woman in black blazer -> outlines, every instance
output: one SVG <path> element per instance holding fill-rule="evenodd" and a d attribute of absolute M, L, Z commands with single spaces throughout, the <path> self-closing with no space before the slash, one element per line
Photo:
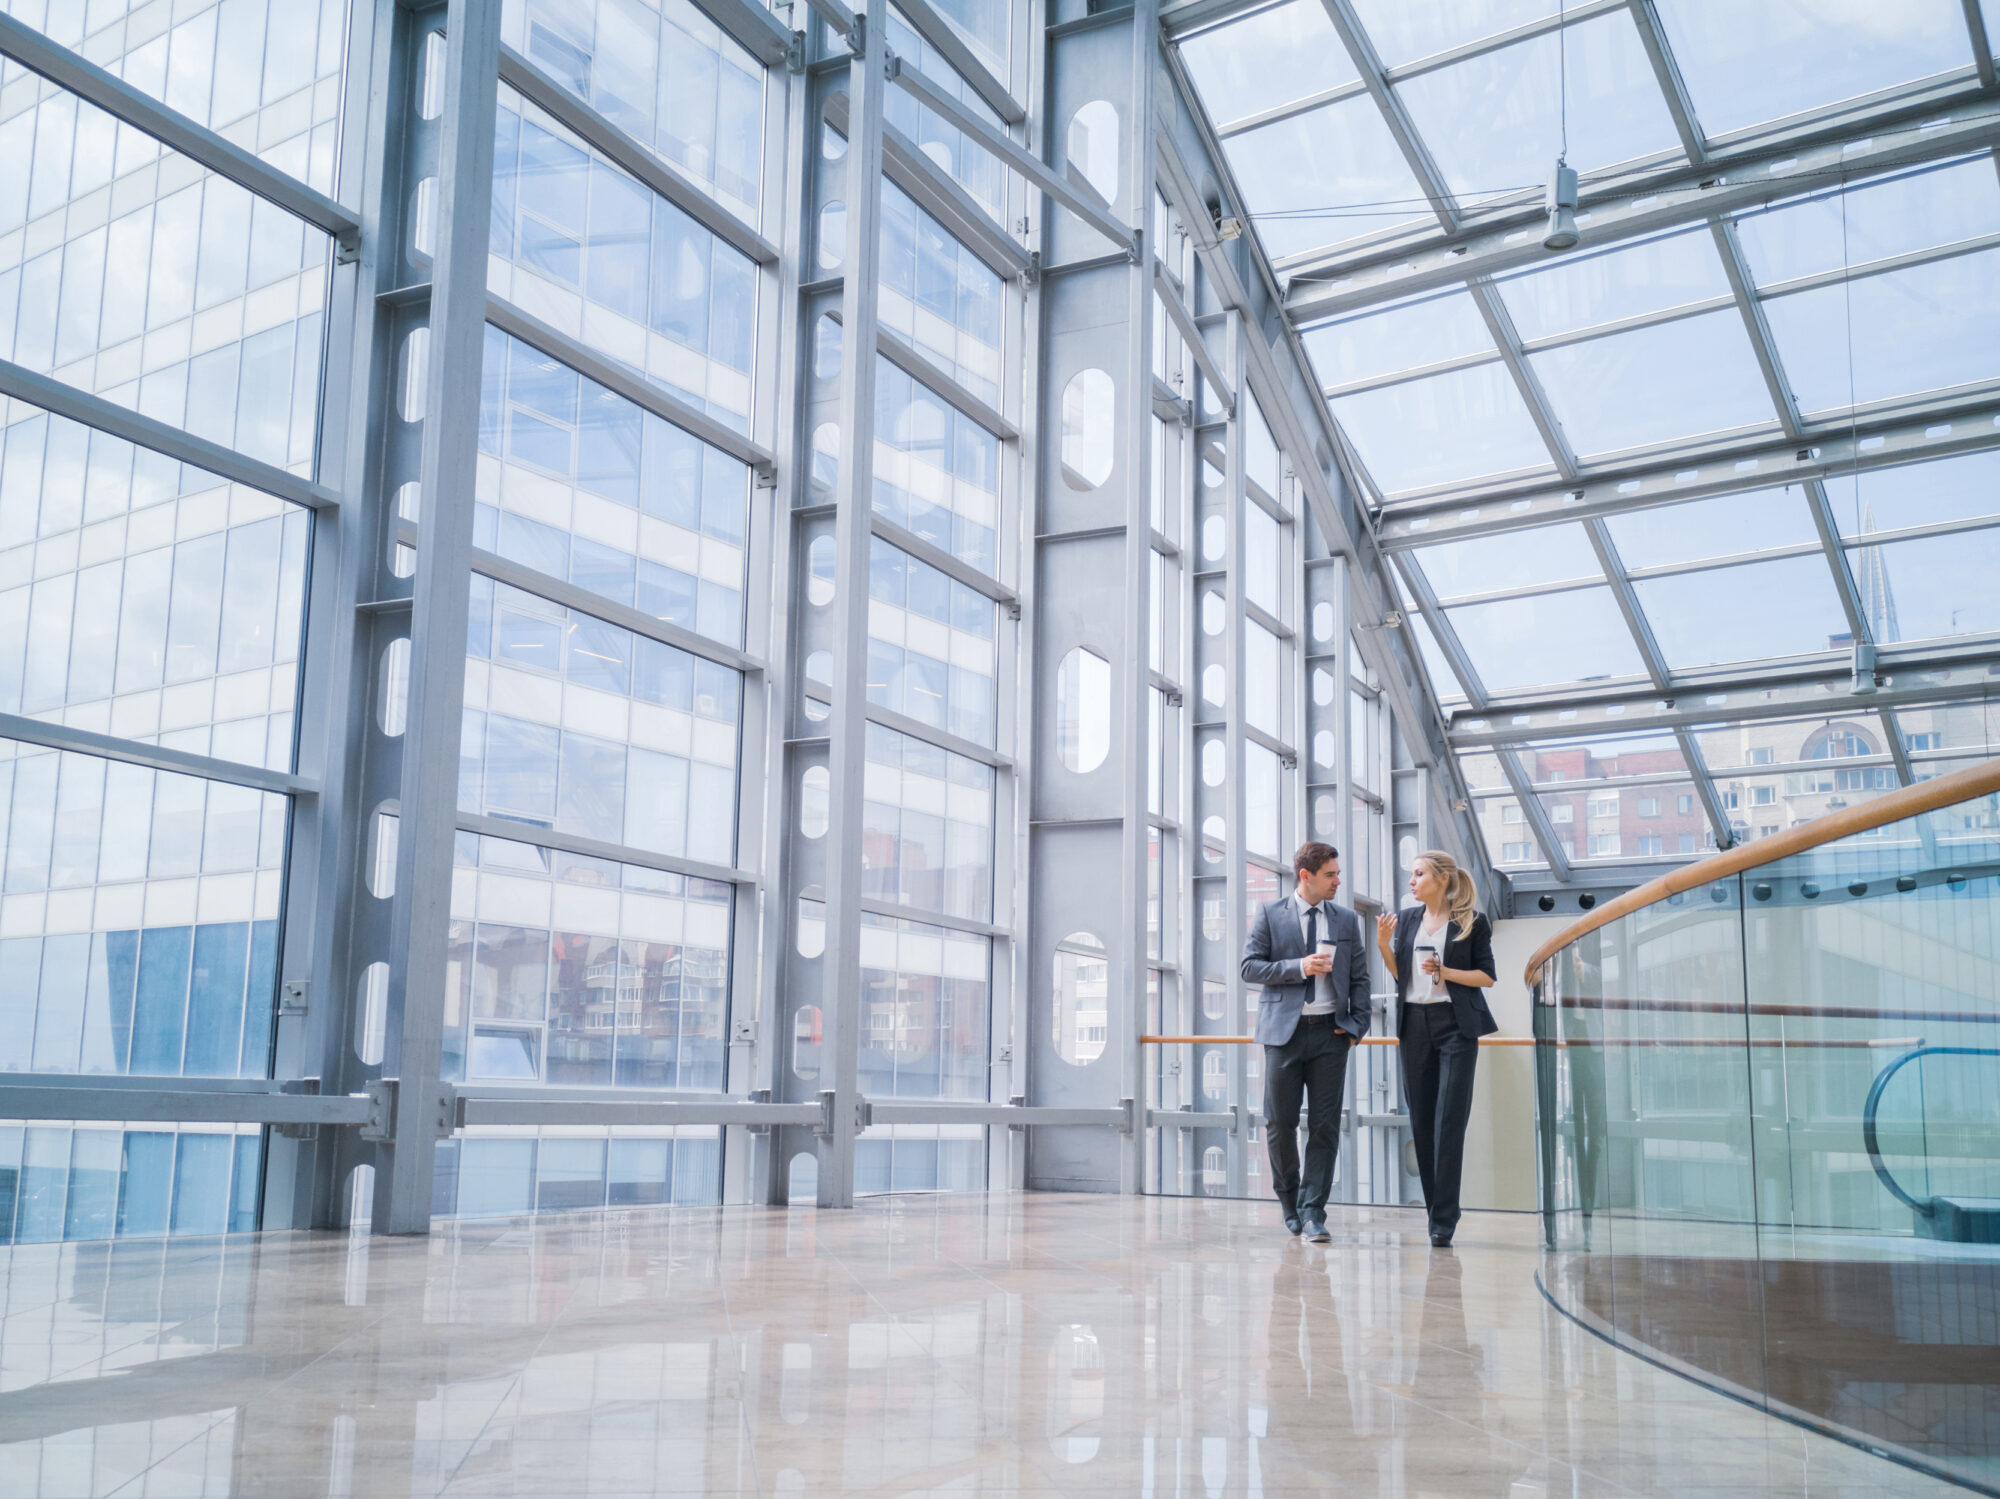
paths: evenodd
<path fill-rule="evenodd" d="M 1378 946 L 1396 983 L 1399 1006 L 1398 1037 L 1414 1146 L 1429 1216 L 1430 1243 L 1449 1248 L 1458 1221 L 1464 1135 L 1471 1107 L 1479 1038 L 1498 1030 L 1482 991 L 1497 982 L 1489 922 L 1474 909 L 1475 892 L 1470 876 L 1446 853 L 1431 850 L 1415 859 L 1408 890 L 1421 904 L 1378 917 Z"/>

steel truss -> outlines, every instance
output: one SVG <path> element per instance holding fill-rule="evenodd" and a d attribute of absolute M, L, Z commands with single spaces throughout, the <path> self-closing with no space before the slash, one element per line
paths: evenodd
<path fill-rule="evenodd" d="M 1218 1122 L 1153 1138 L 1141 1123 L 1171 1078 L 1138 1036 L 1163 1023 L 1233 1030 L 1245 1001 L 1231 938 L 1300 835 L 1333 836 L 1370 880 L 1362 898 L 1392 905 L 1405 839 L 1458 846 L 1496 897 L 1416 655 L 1392 621 L 1396 591 L 1267 265 L 1220 234 L 1194 184 L 1227 171 L 1160 31 L 1154 2 L 1071 21 L 1024 2 L 1013 22 L 1007 83 L 923 0 L 899 8 L 999 127 L 832 0 L 790 35 L 750 0 L 697 2 L 767 66 L 761 223 L 750 223 L 502 41 L 500 6 L 357 0 L 348 35 L 337 190 L 322 196 L 15 22 L 0 18 L 0 49 L 335 239 L 316 471 L 302 478 L 12 364 L 0 364 L 0 393 L 309 509 L 313 526 L 296 768 L 277 772 L 20 715 L 0 716 L 0 738 L 281 794 L 292 806 L 272 1079 L 23 1077 L 0 1086 L 7 1118 L 264 1123 L 266 1226 L 334 1227 L 361 1211 L 380 1234 L 428 1229 L 441 1157 L 466 1130 L 519 1126 L 717 1126 L 726 1199 L 787 1201 L 806 1156 L 824 1206 L 852 1203 L 856 1140 L 870 1127 L 985 1128 L 990 1182 L 1127 1190 L 1196 1190 L 1206 1151 L 1221 1142 L 1232 1187 L 1249 1182 L 1256 1082 L 1233 1047 Z M 468 836 L 709 881 L 731 890 L 727 1079 L 715 1094 L 442 1082 L 455 863 Z M 669 855 L 457 808 L 468 602 L 475 577 L 495 581 L 742 674 L 734 861 Z M 474 533 L 482 343 L 492 326 L 752 468 L 744 643 L 725 645 L 478 545 Z M 505 84 L 753 262 L 759 294 L 756 415 L 743 433 L 486 289 L 495 99 Z M 869 1098 L 861 1086 L 863 925 L 905 919 L 990 943 L 987 1087 L 966 1101 Z M 865 746 L 870 724 L 985 766 L 994 777 L 991 919 L 947 915 L 865 893 Z M 998 723 L 989 746 L 869 701 L 870 550 L 886 542 L 994 604 Z M 876 360 L 907 374 L 999 442 L 997 566 L 989 573 L 874 510 Z M 893 181 L 1003 280 L 1005 371 L 992 401 L 879 321 L 880 183 Z M 1097 934 L 1108 958 L 1107 1045 L 1095 1061 L 1065 1059 L 1050 1021 L 1054 955 L 1072 930 Z M 1110 667 L 1109 752 L 1101 769 L 1070 770 L 1055 698 L 1062 662 L 1080 648 Z M 998 216 L 884 118 L 891 97 L 913 99 L 1008 169 Z M 1113 387 L 1109 474 L 1087 489 L 1066 476 L 1076 374 L 1105 373 Z M 1116 192 L 1075 158 L 1076 112 L 1100 101 L 1116 110 Z M 1278 718 L 1253 724 L 1245 686 L 1253 628 L 1279 650 Z M 1380 784 L 1354 781 L 1345 751 L 1356 694 L 1375 714 Z M 1277 761 L 1277 842 L 1251 830 L 1245 764 Z M 1250 534 L 1277 525 L 1279 594 L 1252 598 Z M 845 204 L 837 273 L 827 276 L 816 229 L 830 190 Z M 792 1048 L 808 1010 L 823 1024 L 824 1064 L 808 1077 Z M 422 253 L 411 234 L 417 184 L 437 177 L 436 214 Z M 1277 480 L 1251 474 L 1254 411 L 1280 454 Z M 842 334 L 838 375 L 814 371 L 822 316 Z M 831 427 L 838 478 L 818 488 L 815 438 Z M 824 948 L 806 954 L 800 912 L 824 904 Z M 1185 348 L 1178 386 L 1155 379 L 1169 339 Z M 833 542 L 832 597 L 813 581 L 820 538 Z M 375 964 L 387 965 L 386 1006 L 366 1000 Z M 823 122 L 846 136 L 839 162 L 820 149 Z M 1226 757 L 1220 782 L 1205 774 L 1211 741 Z M 1225 605 L 1212 633 L 1201 601 Z"/>

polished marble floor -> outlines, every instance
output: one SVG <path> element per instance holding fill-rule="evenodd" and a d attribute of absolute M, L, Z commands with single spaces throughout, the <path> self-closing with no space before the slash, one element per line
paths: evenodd
<path fill-rule="evenodd" d="M 1324 1249 L 1289 1239 L 1269 1205 L 1238 1201 L 999 1194 L 876 1198 L 855 1210 L 670 1208 L 444 1225 L 427 1241 L 310 1234 L 17 1247 L 0 1253 L 0 1496 L 140 1495 L 347 1496 L 645 1495 L 1272 1496 L 1897 1495 L 1963 1493 L 1854 1448 L 1776 1420 L 1613 1349 L 1550 1308 L 1536 1289 L 1536 1219 L 1472 1214 L 1451 1251 L 1431 1251 L 1418 1212 L 1343 1208 Z"/>

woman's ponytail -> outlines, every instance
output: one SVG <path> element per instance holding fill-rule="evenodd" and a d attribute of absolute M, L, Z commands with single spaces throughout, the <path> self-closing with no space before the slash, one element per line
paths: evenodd
<path fill-rule="evenodd" d="M 1436 874 L 1445 884 L 1450 920 L 1459 939 L 1467 936 L 1476 914 L 1476 891 L 1470 874 L 1459 866 L 1452 856 L 1442 851 L 1432 850 L 1418 856 L 1431 863 Z"/>

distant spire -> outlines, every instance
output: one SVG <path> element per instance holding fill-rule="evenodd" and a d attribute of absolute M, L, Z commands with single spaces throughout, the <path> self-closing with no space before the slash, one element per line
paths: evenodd
<path fill-rule="evenodd" d="M 1885 643 L 1900 640 L 1900 632 L 1892 585 L 1880 546 L 1863 546 L 1854 551 L 1856 582 L 1862 612 L 1874 641 Z M 1862 534 L 1872 533 L 1877 529 L 1871 506 L 1864 506 L 1861 522 Z"/>

